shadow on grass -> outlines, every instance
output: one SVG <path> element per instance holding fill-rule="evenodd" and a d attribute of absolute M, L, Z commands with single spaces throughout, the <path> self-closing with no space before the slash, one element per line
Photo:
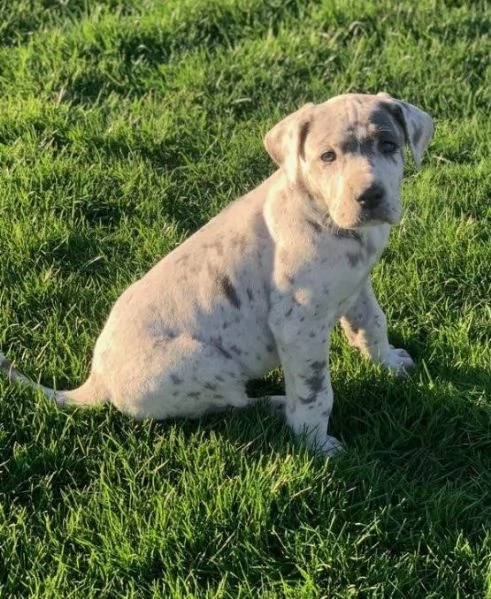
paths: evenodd
<path fill-rule="evenodd" d="M 33 517 L 32 529 L 42 536 L 45 524 L 39 513 L 63 514 L 67 497 L 76 497 L 83 507 L 104 473 L 108 488 L 120 488 L 118 496 L 130 493 L 125 476 L 133 476 L 143 496 L 155 493 L 163 481 L 179 490 L 182 479 L 196 471 L 196 485 L 203 485 L 197 461 L 185 454 L 222 441 L 228 449 L 221 474 L 222 479 L 242 477 L 248 469 L 259 472 L 282 490 L 266 500 L 263 528 L 255 542 L 258 553 L 249 555 L 245 549 L 251 541 L 239 522 L 228 531 L 238 546 L 225 564 L 216 562 L 216 547 L 208 541 L 224 523 L 197 519 L 193 536 L 176 540 L 176 549 L 182 557 L 178 567 L 193 573 L 201 586 L 220 584 L 225 570 L 253 585 L 261 584 L 262 569 L 249 567 L 261 553 L 268 556 L 267 565 L 273 580 L 299 584 L 298 557 L 287 548 L 293 534 L 308 545 L 318 536 L 328 535 L 331 543 L 343 539 L 352 546 L 353 555 L 368 553 L 387 567 L 408 555 L 421 562 L 429 586 L 439 571 L 438 561 L 448 559 L 461 537 L 478 553 L 491 509 L 485 493 L 490 469 L 490 413 L 487 407 L 464 399 L 460 393 L 417 383 L 417 377 L 401 381 L 368 367 L 362 377 L 335 379 L 335 403 L 331 430 L 344 441 L 347 452 L 336 461 L 311 456 L 293 437 L 280 417 L 262 402 L 243 410 L 232 410 L 196 421 L 134 422 L 110 408 L 63 413 L 43 405 L 45 430 L 38 433 L 35 443 L 28 439 L 32 424 L 20 408 L 19 424 L 4 441 L 3 460 L 9 470 L 0 483 L 0 490 L 7 514 L 11 506 L 22 507 Z M 164 580 L 168 557 L 157 548 L 123 574 L 147 582 Z M 251 395 L 281 394 L 281 379 L 277 376 L 250 384 Z M 464 572 L 458 581 L 467 596 L 479 596 L 476 577 Z M 368 576 L 366 561 L 352 563 L 348 575 Z M 322 588 L 330 588 L 329 568 L 317 571 L 316 582 Z M 284 463 L 295 464 L 298 469 L 283 478 L 278 469 Z M 466 371 L 465 376 L 473 379 L 477 372 Z M 277 464 L 271 472 L 264 465 Z M 104 445 L 102 460 L 99 448 Z"/>

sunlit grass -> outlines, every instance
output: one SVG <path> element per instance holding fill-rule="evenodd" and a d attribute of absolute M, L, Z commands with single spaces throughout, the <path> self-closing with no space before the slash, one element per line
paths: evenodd
<path fill-rule="evenodd" d="M 274 169 L 262 146 L 262 136 L 274 122 L 306 101 L 320 101 L 345 91 L 387 92 L 417 104 L 435 117 L 437 132 L 420 173 L 409 164 L 404 190 L 405 215 L 375 273 L 375 286 L 390 320 L 392 339 L 410 350 L 418 365 L 412 377 L 399 382 L 358 358 L 335 332 L 331 362 L 335 401 L 332 429 L 348 449 L 338 462 L 318 460 L 295 444 L 283 422 L 262 406 L 197 422 L 135 423 L 109 408 L 63 413 L 33 393 L 0 381 L 0 595 L 4 597 L 241 597 L 334 598 L 363 597 L 490 598 L 491 448 L 490 388 L 491 332 L 489 104 L 489 16 L 485 3 L 297 0 L 122 0 L 94 1 L 15 0 L 0 5 L 0 347 L 30 375 L 60 387 L 79 384 L 88 373 L 91 350 L 110 307 L 122 290 L 230 201 L 255 186 Z M 277 392 L 283 383 L 278 372 L 256 385 Z"/>

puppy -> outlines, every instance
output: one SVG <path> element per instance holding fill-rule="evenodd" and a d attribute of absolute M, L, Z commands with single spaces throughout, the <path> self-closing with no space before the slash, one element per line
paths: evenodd
<path fill-rule="evenodd" d="M 408 145 L 418 166 L 434 131 L 431 117 L 420 109 L 383 93 L 375 95 L 353 94 L 339 95 L 322 104 L 307 104 L 274 126 L 264 139 L 266 149 L 279 168 L 275 173 L 251 192 L 232 203 L 130 287 L 117 300 L 95 347 L 90 375 L 85 383 L 72 391 L 57 391 L 35 384 L 19 372 L 0 354 L 1 369 L 12 379 L 37 387 L 61 405 L 85 406 L 108 401 L 135 418 L 195 417 L 227 405 L 242 407 L 252 401 L 245 393 L 245 382 L 281 365 L 284 372 L 286 396 L 272 399 L 283 404 L 286 420 L 296 433 L 303 434 L 310 445 L 332 455 L 340 449 L 339 441 L 327 434 L 333 400 L 328 361 L 331 330 L 340 320 L 349 342 L 371 360 L 399 373 L 414 365 L 407 352 L 389 345 L 386 318 L 373 292 L 369 276 L 387 242 L 391 225 L 397 224 L 401 216 L 400 190 L 404 163 L 404 146 Z"/>

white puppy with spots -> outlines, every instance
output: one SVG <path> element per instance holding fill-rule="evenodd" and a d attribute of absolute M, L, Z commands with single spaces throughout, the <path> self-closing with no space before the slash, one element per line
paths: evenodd
<path fill-rule="evenodd" d="M 333 398 L 328 363 L 330 332 L 339 320 L 350 343 L 373 361 L 397 372 L 414 365 L 408 353 L 389 344 L 386 318 L 375 297 L 369 277 L 387 242 L 390 228 L 401 218 L 400 190 L 404 161 L 404 147 L 407 143 L 418 165 L 433 133 L 432 119 L 418 108 L 382 93 L 377 95 L 351 94 L 339 96 L 319 105 L 308 104 L 278 123 L 265 137 L 265 147 L 280 169 L 257 188 L 235 201 L 125 291 L 116 302 L 95 347 L 90 375 L 85 383 L 73 391 L 55 391 L 30 382 L 0 353 L 1 368 L 12 378 L 38 387 L 60 404 L 87 405 L 108 401 L 135 418 L 195 417 L 226 405 L 245 406 L 251 401 L 245 393 L 245 382 L 281 365 L 284 371 L 286 394 L 284 401 L 286 420 L 297 434 L 305 433 L 308 443 L 332 456 L 339 448 L 339 442 L 327 433 Z"/>

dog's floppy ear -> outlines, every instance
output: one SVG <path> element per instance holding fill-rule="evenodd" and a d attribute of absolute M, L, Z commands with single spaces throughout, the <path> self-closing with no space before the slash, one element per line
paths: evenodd
<path fill-rule="evenodd" d="M 434 130 L 433 120 L 428 114 L 415 106 L 406 102 L 393 98 L 385 92 L 376 94 L 387 101 L 392 113 L 396 119 L 401 125 L 405 134 L 406 142 L 410 149 L 415 161 L 417 167 L 420 166 L 423 154 L 427 147 L 432 137 Z"/>
<path fill-rule="evenodd" d="M 288 175 L 291 177 L 295 175 L 299 156 L 303 158 L 304 145 L 312 116 L 314 105 L 313 103 L 308 103 L 298 110 L 285 118 L 277 124 L 268 132 L 264 138 L 264 144 L 268 153 L 278 166 L 284 168 Z"/>

